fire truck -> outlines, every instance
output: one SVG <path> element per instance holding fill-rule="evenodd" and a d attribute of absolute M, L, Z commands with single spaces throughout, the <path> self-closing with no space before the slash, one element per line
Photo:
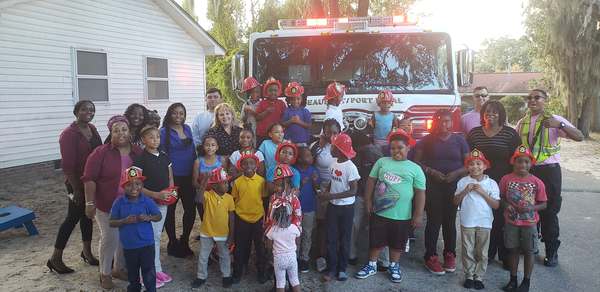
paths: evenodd
<path fill-rule="evenodd" d="M 284 19 L 278 21 L 279 29 L 251 34 L 249 38 L 248 74 L 263 82 L 272 76 L 280 80 L 284 86 L 291 81 L 298 81 L 305 87 L 306 105 L 313 117 L 313 133 L 319 133 L 327 106 L 323 99 L 326 86 L 335 80 L 346 85 L 346 94 L 340 106 L 343 110 L 346 129 L 357 131 L 368 131 L 368 120 L 374 111 L 379 111 L 375 98 L 381 90 L 391 90 L 396 100 L 391 110 L 399 119 L 408 118 L 412 124 L 414 137 L 418 139 L 427 134 L 432 124 L 432 114 L 439 109 L 449 109 L 453 112 L 454 131 L 460 131 L 460 110 L 461 98 L 458 92 L 458 86 L 468 86 L 471 81 L 473 61 L 471 51 L 467 49 L 453 51 L 451 39 L 448 33 L 430 31 L 419 27 L 417 23 L 404 16 L 386 16 L 382 17 L 365 17 L 306 19 Z M 245 76 L 244 55 L 235 55 L 232 67 L 232 84 L 238 91 Z"/>

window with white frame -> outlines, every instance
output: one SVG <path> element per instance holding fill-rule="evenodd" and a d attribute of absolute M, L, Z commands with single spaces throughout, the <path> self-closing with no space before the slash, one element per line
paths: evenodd
<path fill-rule="evenodd" d="M 106 52 L 76 50 L 75 62 L 76 66 L 76 89 L 78 100 L 108 101 L 108 79 L 107 56 Z"/>
<path fill-rule="evenodd" d="M 168 63 L 168 59 L 146 57 L 146 91 L 148 100 L 160 100 L 169 99 Z"/>

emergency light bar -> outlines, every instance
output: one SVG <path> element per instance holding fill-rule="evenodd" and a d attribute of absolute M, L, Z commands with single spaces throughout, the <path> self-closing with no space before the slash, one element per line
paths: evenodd
<path fill-rule="evenodd" d="M 353 28 L 357 29 L 359 28 L 378 27 L 409 26 L 413 26 L 417 24 L 417 21 L 410 19 L 404 15 L 399 16 L 379 16 L 361 17 L 327 18 L 292 19 L 282 19 L 278 20 L 278 25 L 280 29 L 299 29 L 322 28 Z"/>

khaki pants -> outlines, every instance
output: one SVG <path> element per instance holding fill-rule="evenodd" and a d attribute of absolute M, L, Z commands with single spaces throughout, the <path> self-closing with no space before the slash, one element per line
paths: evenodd
<path fill-rule="evenodd" d="M 461 226 L 462 250 L 462 261 L 466 279 L 470 279 L 482 281 L 487 269 L 488 261 L 488 250 L 490 239 L 490 233 L 491 229 L 487 228 L 477 227 L 469 228 Z"/>
<path fill-rule="evenodd" d="M 310 260 L 310 251 L 312 243 L 312 233 L 314 228 L 316 224 L 316 216 L 314 211 L 301 214 L 303 215 L 301 226 L 302 224 L 302 229 L 301 240 L 299 250 L 299 259 L 306 261 Z"/>
<path fill-rule="evenodd" d="M 114 259 L 114 267 L 116 271 L 121 271 L 126 269 L 125 261 L 122 246 L 119 237 L 119 232 L 118 228 L 109 227 L 109 222 L 110 214 L 97 210 L 96 211 L 95 218 L 100 230 L 99 247 L 99 267 L 101 275 L 111 275 L 113 259 Z"/>
<path fill-rule="evenodd" d="M 208 260 L 214 245 L 216 245 L 218 250 L 219 260 L 219 264 L 222 275 L 222 277 L 231 277 L 231 260 L 229 250 L 226 241 L 215 241 L 213 238 L 201 237 L 200 242 L 200 248 L 198 256 L 197 271 L 197 278 L 200 279 L 206 280 L 208 276 L 207 265 L 208 267 Z"/>

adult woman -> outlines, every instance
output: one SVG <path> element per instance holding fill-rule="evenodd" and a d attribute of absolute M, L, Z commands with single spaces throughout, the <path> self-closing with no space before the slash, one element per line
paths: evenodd
<path fill-rule="evenodd" d="M 74 270 L 65 265 L 62 260 L 63 251 L 75 226 L 79 222 L 82 236 L 83 250 L 80 257 L 88 264 L 98 266 L 98 260 L 93 256 L 91 248 L 92 230 L 93 232 L 92 219 L 85 217 L 85 203 L 84 188 L 80 178 L 83 174 L 84 166 L 87 159 L 90 154 L 94 149 L 102 144 L 100 137 L 94 125 L 90 123 L 95 114 L 95 106 L 93 102 L 88 100 L 83 100 L 76 103 L 73 110 L 76 120 L 61 133 L 59 140 L 61 155 L 61 164 L 62 170 L 65 176 L 65 184 L 70 195 L 68 206 L 67 216 L 61 225 L 55 243 L 55 248 L 51 258 L 47 262 L 47 266 L 60 274 L 74 272 Z"/>
<path fill-rule="evenodd" d="M 240 148 L 239 140 L 239 136 L 242 129 L 237 121 L 236 121 L 233 109 L 228 103 L 221 103 L 215 107 L 215 116 L 213 126 L 204 135 L 217 137 L 219 148 L 216 155 L 229 156 L 234 152 Z"/>
<path fill-rule="evenodd" d="M 143 106 L 137 103 L 132 103 L 134 104 L 129 105 L 125 111 L 124 115 L 127 119 L 129 124 L 129 129 L 131 136 L 131 143 L 140 147 L 143 145 L 139 132 L 144 125 L 149 121 L 149 111 Z M 111 135 L 109 134 L 103 143 L 107 144 L 111 142 Z"/>
<path fill-rule="evenodd" d="M 196 214 L 195 203 L 194 204 L 195 191 L 192 185 L 192 169 L 196 154 L 193 139 L 191 128 L 185 123 L 186 115 L 186 110 L 184 105 L 180 103 L 173 103 L 168 109 L 164 117 L 162 127 L 160 133 L 161 145 L 161 149 L 166 152 L 171 160 L 175 186 L 178 186 L 178 194 L 184 208 L 183 221 L 183 231 L 179 241 L 176 236 L 175 219 L 176 203 L 168 206 L 165 222 L 165 227 L 169 240 L 167 248 L 168 254 L 177 257 L 185 257 L 194 254 L 189 247 L 189 237 L 195 221 Z"/>
<path fill-rule="evenodd" d="M 498 101 L 488 101 L 482 107 L 480 113 L 482 126 L 475 127 L 468 133 L 467 140 L 471 149 L 477 149 L 483 152 L 484 156 L 490 161 L 491 167 L 484 172 L 499 184 L 501 177 L 512 171 L 512 167 L 509 161 L 512 155 L 521 142 L 518 133 L 512 128 L 506 125 L 506 113 L 502 104 Z M 504 220 L 502 207 L 494 210 L 494 219 L 490 236 L 490 242 L 488 252 L 488 258 L 493 259 L 497 252 L 499 260 L 504 261 L 507 251 L 504 247 L 503 238 L 503 232 Z"/>
<path fill-rule="evenodd" d="M 111 117 L 107 125 L 110 131 L 111 137 L 110 143 L 97 147 L 89 156 L 86 162 L 82 179 L 85 191 L 85 214 L 89 218 L 95 217 L 100 230 L 99 250 L 100 264 L 100 281 L 102 288 L 107 289 L 114 287 L 111 276 L 121 279 L 126 280 L 125 265 L 121 246 L 119 240 L 118 228 L 109 227 L 109 213 L 115 199 L 124 193 L 123 189 L 119 186 L 121 175 L 126 169 L 131 166 L 134 158 L 142 153 L 141 148 L 132 144 L 129 129 L 128 120 L 121 115 Z M 114 271 L 113 268 L 113 258 L 114 260 Z"/>
<path fill-rule="evenodd" d="M 469 152 L 469 148 L 462 134 L 455 134 L 451 132 L 453 125 L 451 112 L 447 110 L 437 110 L 433 117 L 432 132 L 421 140 L 416 146 L 414 161 L 421 164 L 427 177 L 426 196 L 426 205 L 427 223 L 425 229 L 425 267 L 434 274 L 443 274 L 447 271 L 452 273 L 456 268 L 455 260 L 456 236 L 456 208 L 452 201 L 456 188 L 456 181 L 467 173 L 462 163 Z M 442 228 L 444 243 L 444 267 L 439 264 L 437 253 L 437 243 L 440 227 Z"/>

